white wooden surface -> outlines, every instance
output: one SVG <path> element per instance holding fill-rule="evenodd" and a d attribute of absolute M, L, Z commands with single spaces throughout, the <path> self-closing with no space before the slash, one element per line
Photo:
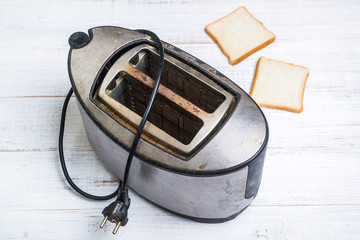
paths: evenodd
<path fill-rule="evenodd" d="M 360 1 L 275 0 L 239 1 L 166 0 L 104 1 L 50 1 L 46 0 L 30 1 L 0 1 L 0 239 L 216 239 L 360 239 L 360 14 Z M 97 25 L 115 25 L 130 28 L 145 28 L 155 32 L 163 39 L 185 50 L 210 64 L 240 85 L 245 91 L 249 91 L 258 57 L 263 56 L 306 66 L 311 70 L 306 88 L 303 113 L 297 114 L 277 110 L 263 109 L 270 124 L 270 138 L 260 191 L 252 205 L 235 220 L 221 224 L 202 224 L 176 216 L 157 207 L 131 191 L 130 223 L 115 236 L 111 233 L 113 225 L 109 224 L 102 230 L 98 226 L 102 219 L 101 211 L 109 202 L 96 202 L 85 199 L 74 193 L 64 179 L 59 165 L 57 147 L 60 113 L 64 97 L 70 87 L 67 71 L 68 36 L 75 31 L 84 31 Z M 241 5 L 246 6 L 249 11 L 277 35 L 276 42 L 254 54 L 236 66 L 230 66 L 218 48 L 204 31 L 205 25 L 227 14 Z M 72 99 L 69 109 L 65 141 L 66 153 L 71 174 L 82 188 L 95 194 L 109 193 L 116 188 L 115 180 L 96 159 L 87 141 L 76 104 Z"/>

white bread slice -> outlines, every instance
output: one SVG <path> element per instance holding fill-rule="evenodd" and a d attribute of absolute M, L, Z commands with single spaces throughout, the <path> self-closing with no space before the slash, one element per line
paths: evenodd
<path fill-rule="evenodd" d="M 275 41 L 276 36 L 262 25 L 263 24 L 251 15 L 245 7 L 240 7 L 230 14 L 206 26 L 205 30 L 210 37 L 217 43 L 222 51 L 228 58 L 231 65 L 235 65 L 253 53 L 265 47 Z"/>
<path fill-rule="evenodd" d="M 251 90 L 250 95 L 257 103 L 259 105 L 263 107 L 279 109 L 299 113 L 303 111 L 303 99 L 306 82 L 310 71 L 305 67 L 283 62 L 276 60 L 268 59 L 261 57 L 258 62 L 256 71 Z"/>

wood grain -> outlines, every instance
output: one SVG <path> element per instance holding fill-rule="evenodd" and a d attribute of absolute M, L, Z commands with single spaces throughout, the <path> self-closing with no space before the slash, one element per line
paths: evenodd
<path fill-rule="evenodd" d="M 227 1 L 223 4 L 218 1 L 188 0 L 74 1 L 15 0 L 0 2 L 0 70 L 1 74 L 0 109 L 0 239 L 111 239 L 112 224 L 99 230 L 102 209 L 108 202 L 96 202 L 85 199 L 76 194 L 65 181 L 58 161 L 57 144 L 61 109 L 64 98 L 70 86 L 67 69 L 68 38 L 74 31 L 86 31 L 93 26 L 114 25 L 134 29 L 142 28 L 154 31 L 164 40 L 177 46 L 206 62 L 227 76 L 249 93 L 257 61 L 262 56 L 306 66 L 311 71 L 305 90 L 303 113 L 297 114 L 263 108 L 270 127 L 270 137 L 262 181 L 258 195 L 252 205 L 235 220 L 222 224 L 202 224 L 176 216 L 152 204 L 132 191 L 131 196 L 130 223 L 119 231 L 117 238 L 137 239 L 259 239 L 360 239 L 360 58 L 360 2 L 355 0 L 305 1 L 276 0 L 272 1 Z M 205 33 L 204 28 L 207 24 L 229 13 L 242 4 L 270 30 L 278 36 L 274 43 L 249 57 L 236 66 L 230 66 L 218 47 Z M 66 156 L 70 173 L 82 188 L 94 194 L 108 194 L 116 189 L 117 181 L 97 159 L 88 142 L 74 97 L 69 106 L 65 139 Z"/>

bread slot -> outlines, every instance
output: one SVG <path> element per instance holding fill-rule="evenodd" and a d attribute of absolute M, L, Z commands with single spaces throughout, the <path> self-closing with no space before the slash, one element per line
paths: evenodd
<path fill-rule="evenodd" d="M 190 143 L 194 137 L 203 125 L 203 121 L 160 94 L 158 94 L 154 102 L 152 110 L 149 115 L 148 120 L 150 122 L 185 145 Z M 118 78 L 114 79 L 108 86 L 106 93 L 115 100 L 140 116 L 143 116 L 151 95 L 152 89 L 136 79 L 127 73 L 123 71 L 119 73 Z"/>
<path fill-rule="evenodd" d="M 189 74 L 167 60 L 164 60 L 164 69 L 161 78 L 161 84 L 175 93 L 194 104 L 201 109 L 208 113 L 212 113 L 225 101 L 225 96 L 208 85 Z M 132 66 L 154 79 L 155 79 L 157 72 L 159 61 L 159 57 L 154 52 L 144 49 L 131 58 L 130 63 Z"/>

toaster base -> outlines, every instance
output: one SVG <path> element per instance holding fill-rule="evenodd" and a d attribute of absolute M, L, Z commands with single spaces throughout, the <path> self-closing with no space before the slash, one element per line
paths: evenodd
<path fill-rule="evenodd" d="M 249 168 L 247 165 L 237 170 L 226 173 L 215 175 L 197 175 L 188 173 L 176 172 L 163 166 L 159 166 L 152 164 L 146 159 L 140 159 L 138 155 L 134 157 L 128 183 L 129 187 L 139 194 L 157 205 L 170 211 L 176 214 L 199 222 L 212 223 L 218 223 L 227 221 L 233 219 L 243 211 L 253 200 L 255 196 L 246 198 L 246 192 Z M 90 117 L 82 106 L 78 103 L 90 144 L 99 158 L 112 173 L 120 179 L 122 179 L 127 157 L 128 151 L 105 132 L 95 120 Z M 262 154 L 258 156 L 263 158 Z"/>

